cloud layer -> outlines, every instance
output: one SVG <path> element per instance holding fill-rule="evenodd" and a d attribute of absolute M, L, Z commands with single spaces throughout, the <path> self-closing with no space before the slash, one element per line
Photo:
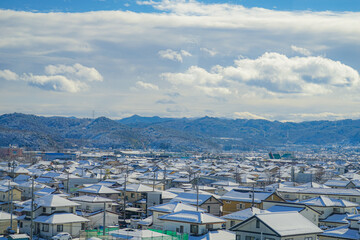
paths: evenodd
<path fill-rule="evenodd" d="M 287 120 L 297 120 L 313 118 L 354 117 L 353 110 L 360 108 L 359 83 L 360 27 L 360 12 L 342 12 L 278 11 L 227 4 L 206 4 L 195 1 L 165 1 L 137 1 L 158 9 L 157 13 L 139 13 L 128 11 L 105 11 L 78 13 L 40 13 L 0 10 L 0 70 L 0 102 L 6 102 L 0 108 L 1 113 L 16 111 L 43 114 L 85 116 L 82 114 L 94 110 L 110 117 L 121 117 L 136 114 L 151 116 L 194 117 L 208 115 L 224 117 L 245 116 L 252 117 L 263 116 L 268 119 Z M 60 92 L 57 99 L 47 91 L 39 91 L 33 96 L 34 86 L 40 89 Z"/>

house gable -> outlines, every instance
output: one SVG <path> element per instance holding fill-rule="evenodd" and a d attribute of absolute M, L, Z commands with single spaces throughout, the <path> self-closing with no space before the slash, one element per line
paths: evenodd
<path fill-rule="evenodd" d="M 252 233 L 257 234 L 261 232 L 262 233 L 266 235 L 281 237 L 278 233 L 265 223 L 259 219 L 255 216 L 254 216 L 230 228 L 229 230 L 232 231 L 239 233 L 241 232 L 245 234 L 248 233 Z"/>

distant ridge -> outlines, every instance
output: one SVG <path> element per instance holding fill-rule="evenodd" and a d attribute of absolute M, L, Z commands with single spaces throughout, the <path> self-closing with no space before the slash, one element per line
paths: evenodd
<path fill-rule="evenodd" d="M 266 149 L 288 145 L 319 146 L 342 145 L 360 145 L 360 120 L 320 121 L 313 121 L 296 123 L 262 120 L 228 119 L 209 117 L 205 117 L 193 119 L 187 118 L 162 118 L 157 116 L 151 117 L 143 117 L 136 115 L 119 120 L 114 120 L 104 117 L 100 117 L 95 119 L 66 117 L 44 117 L 19 113 L 0 115 L 0 146 L 6 146 L 14 144 L 31 149 L 57 149 L 83 147 L 93 147 L 106 149 L 111 148 L 158 149 L 173 151 L 202 151 Z"/>

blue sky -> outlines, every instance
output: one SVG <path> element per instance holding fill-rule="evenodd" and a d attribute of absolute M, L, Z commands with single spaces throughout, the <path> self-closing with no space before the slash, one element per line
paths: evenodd
<path fill-rule="evenodd" d="M 301 0 L 284 0 L 192 1 L 182 0 L 166 1 L 96 1 L 88 0 L 58 1 L 36 1 L 0 1 L 0 82 L 0 114 L 14 112 L 48 115 L 91 117 L 94 110 L 97 116 L 121 118 L 136 114 L 147 116 L 180 117 L 197 117 L 208 116 L 234 118 L 256 118 L 285 121 L 295 121 L 329 119 L 360 118 L 360 75 L 360 40 L 360 13 L 358 1 L 340 0 L 315 1 Z"/>
<path fill-rule="evenodd" d="M 30 1 L 26 0 L 5 0 L 0 2 L 0 8 L 20 11 L 61 12 L 77 12 L 118 10 L 127 11 L 127 10 L 137 12 L 158 12 L 150 6 L 140 5 L 136 4 L 136 1 L 132 0 L 50 0 L 34 0 Z M 254 7 L 291 11 L 300 11 L 304 10 L 315 11 L 360 11 L 360 5 L 359 1 L 353 0 L 232 0 L 228 1 L 212 0 L 202 1 L 201 2 L 209 4 L 217 3 L 218 4 L 226 3 L 238 5 L 242 5 L 249 8 Z"/>

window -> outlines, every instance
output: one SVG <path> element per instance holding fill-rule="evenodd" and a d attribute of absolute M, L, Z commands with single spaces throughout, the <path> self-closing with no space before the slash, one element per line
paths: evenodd
<path fill-rule="evenodd" d="M 85 223 L 81 223 L 81 230 L 85 230 Z"/>
<path fill-rule="evenodd" d="M 63 225 L 57 225 L 57 232 L 63 232 Z"/>
<path fill-rule="evenodd" d="M 70 207 L 70 212 L 74 212 L 74 207 Z"/>
<path fill-rule="evenodd" d="M 250 236 L 246 236 L 245 239 L 246 240 L 255 240 L 255 237 Z"/>
<path fill-rule="evenodd" d="M 90 210 L 90 206 L 86 206 L 86 210 Z"/>
<path fill-rule="evenodd" d="M 235 225 L 235 221 L 233 220 L 231 221 L 230 222 L 230 227 L 234 226 Z"/>
<path fill-rule="evenodd" d="M 190 232 L 196 234 L 198 233 L 198 225 L 190 225 Z"/>
<path fill-rule="evenodd" d="M 210 213 L 211 207 L 212 206 L 207 206 L 207 212 Z"/>
<path fill-rule="evenodd" d="M 236 235 L 236 240 L 241 240 L 241 235 Z"/>
<path fill-rule="evenodd" d="M 230 201 L 224 201 L 229 204 L 232 202 Z"/>
<path fill-rule="evenodd" d="M 20 228 L 24 227 L 23 226 L 23 222 L 20 222 Z"/>
<path fill-rule="evenodd" d="M 45 232 L 49 232 L 49 224 L 42 224 L 42 231 Z"/>
<path fill-rule="evenodd" d="M 242 204 L 237 204 L 236 207 L 238 210 L 242 209 Z"/>
<path fill-rule="evenodd" d="M 135 194 L 133 193 L 131 193 L 131 198 L 134 198 L 135 196 Z"/>
<path fill-rule="evenodd" d="M 56 210 L 56 207 L 52 207 L 51 209 L 52 211 Z"/>
<path fill-rule="evenodd" d="M 256 228 L 260 228 L 260 221 L 258 220 L 256 220 Z"/>
<path fill-rule="evenodd" d="M 184 226 L 181 225 L 180 228 L 180 233 L 183 233 L 184 231 Z"/>
<path fill-rule="evenodd" d="M 211 230 L 213 229 L 213 224 L 206 224 L 206 229 Z"/>
<path fill-rule="evenodd" d="M 43 209 L 42 209 L 44 213 L 46 212 L 46 208 L 44 206 Z"/>

